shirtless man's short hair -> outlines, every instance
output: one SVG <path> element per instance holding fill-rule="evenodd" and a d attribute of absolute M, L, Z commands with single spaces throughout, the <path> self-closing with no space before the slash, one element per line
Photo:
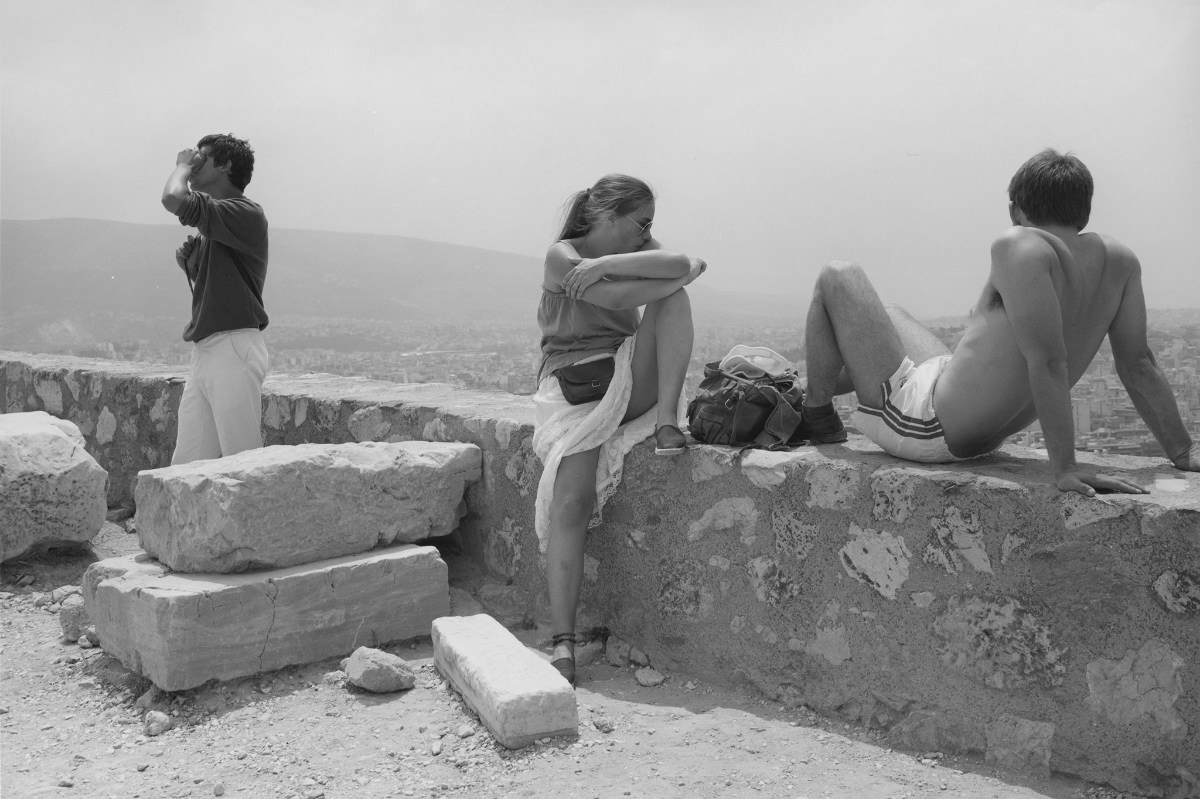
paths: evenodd
<path fill-rule="evenodd" d="M 902 309 L 884 306 L 860 266 L 845 261 L 827 264 L 818 276 L 806 328 L 808 383 L 804 415 L 816 444 L 844 441 L 847 436 L 832 406 L 833 395 L 856 391 L 859 403 L 853 422 L 861 432 L 894 456 L 921 462 L 948 462 L 990 453 L 1036 419 L 1041 423 L 1054 479 L 1059 489 L 1093 495 L 1096 489 L 1144 494 L 1137 483 L 1076 463 L 1070 390 L 1086 370 L 1107 334 L 1118 374 L 1139 413 L 1175 467 L 1200 472 L 1200 451 L 1183 424 L 1174 396 L 1146 341 L 1146 313 L 1139 262 L 1131 251 L 1111 237 L 1081 231 L 1089 217 L 1093 185 L 1090 173 L 1078 158 L 1047 149 L 1028 160 L 1015 174 L 1009 186 L 1011 227 L 992 243 L 990 273 L 954 354 Z"/>

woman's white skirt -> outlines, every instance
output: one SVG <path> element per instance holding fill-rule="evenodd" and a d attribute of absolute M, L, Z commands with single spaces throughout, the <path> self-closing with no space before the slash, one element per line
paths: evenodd
<path fill-rule="evenodd" d="M 549 514 L 558 467 L 564 457 L 600 447 L 600 453 L 596 477 L 596 503 L 588 529 L 601 523 L 603 506 L 620 484 L 625 456 L 634 446 L 652 435 L 655 428 L 655 406 L 641 416 L 621 424 L 630 400 L 632 387 L 632 358 L 637 338 L 636 334 L 625 340 L 616 353 L 613 379 L 604 397 L 598 401 L 579 405 L 570 405 L 563 396 L 557 378 L 550 376 L 543 378 L 535 395 L 535 429 L 532 448 L 544 465 L 535 502 L 535 528 L 541 551 L 545 553 L 549 528 Z M 682 418 L 687 403 L 681 396 L 676 418 Z"/>

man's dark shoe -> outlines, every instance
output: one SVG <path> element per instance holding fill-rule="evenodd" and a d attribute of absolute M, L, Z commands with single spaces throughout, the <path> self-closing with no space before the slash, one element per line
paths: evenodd
<path fill-rule="evenodd" d="M 841 420 L 831 402 L 829 404 L 813 407 L 806 404 L 801 406 L 802 423 L 807 432 L 807 439 L 814 445 L 846 442 L 848 435 Z"/>

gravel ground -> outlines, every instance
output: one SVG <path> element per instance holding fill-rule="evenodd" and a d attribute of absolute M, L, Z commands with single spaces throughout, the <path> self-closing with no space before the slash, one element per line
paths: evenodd
<path fill-rule="evenodd" d="M 4 797 L 115 797 L 119 799 L 226 796 L 322 799 L 373 797 L 759 797 L 889 799 L 946 796 L 1003 799 L 1132 799 L 1136 797 L 1065 778 L 1034 779 L 991 771 L 975 760 L 890 750 L 875 732 L 853 728 L 743 691 L 704 684 L 681 674 L 668 674 L 659 686 L 648 672 L 609 664 L 598 642 L 585 650 L 578 696 L 581 722 L 578 737 L 545 739 L 515 752 L 500 747 L 434 668 L 428 638 L 386 646 L 417 670 L 416 687 L 395 694 L 372 694 L 350 686 L 335 659 L 182 692 L 162 693 L 97 648 L 83 648 L 62 638 L 53 589 L 76 585 L 89 562 L 136 548 L 136 537 L 111 524 L 89 549 L 22 557 L 0 567 L 0 783 Z M 529 645 L 548 651 L 536 630 L 516 633 Z"/>

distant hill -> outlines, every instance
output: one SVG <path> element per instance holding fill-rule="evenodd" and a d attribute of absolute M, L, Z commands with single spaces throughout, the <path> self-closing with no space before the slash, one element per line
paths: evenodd
<path fill-rule="evenodd" d="M 265 299 L 273 324 L 308 327 L 311 320 L 332 319 L 446 325 L 472 324 L 533 325 L 542 269 L 540 258 L 405 237 L 272 228 L 270 263 Z M 35 350 L 74 347 L 84 342 L 179 336 L 191 308 L 185 278 L 174 263 L 173 252 L 191 230 L 175 224 L 147 225 L 88 219 L 0 220 L 0 347 Z M 689 288 L 699 335 L 718 326 L 745 343 L 757 341 L 767 329 L 801 327 L 807 310 L 807 298 L 713 290 L 701 280 Z M 1150 311 L 1150 325 L 1163 329 L 1200 324 L 1200 309 Z M 960 327 L 967 317 L 945 317 L 927 322 L 935 327 Z"/>
<path fill-rule="evenodd" d="M 265 300 L 271 319 L 332 318 L 441 323 L 474 322 L 527 323 L 533 320 L 541 277 L 540 258 L 405 237 L 272 228 Z M 171 329 L 181 330 L 190 309 L 185 277 L 174 263 L 173 252 L 190 230 L 176 224 L 148 225 L 88 219 L 0 221 L 0 344 L 87 337 L 89 325 L 103 325 L 102 337 L 113 338 L 113 320 L 124 320 L 133 326 L 170 320 Z M 784 298 L 715 291 L 696 283 L 691 292 L 697 316 L 713 321 L 799 322 L 805 309 Z"/>

